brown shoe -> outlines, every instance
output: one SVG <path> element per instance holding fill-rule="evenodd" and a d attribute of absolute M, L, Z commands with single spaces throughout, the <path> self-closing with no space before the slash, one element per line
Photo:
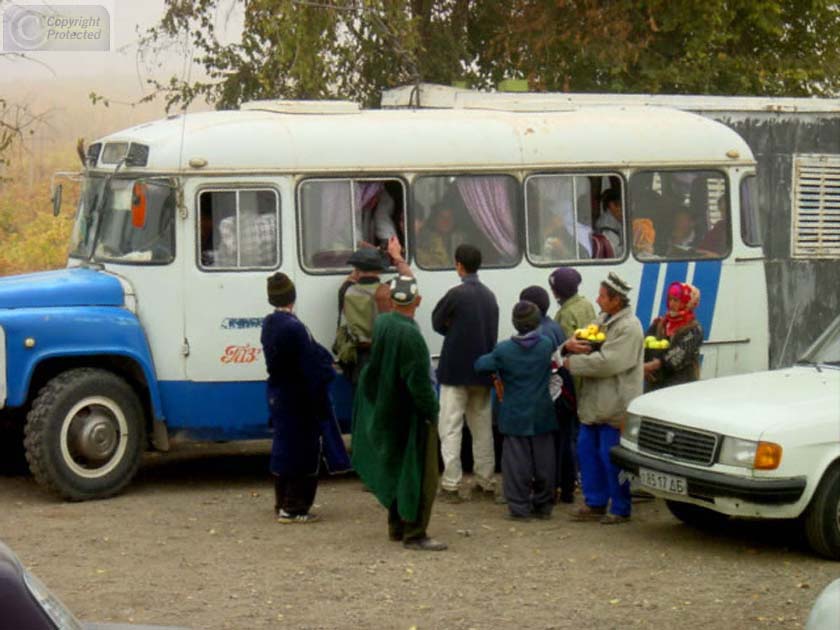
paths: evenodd
<path fill-rule="evenodd" d="M 600 518 L 600 523 L 604 525 L 608 525 L 621 524 L 626 523 L 630 521 L 630 516 L 625 516 L 613 514 L 609 513 Z"/>
<path fill-rule="evenodd" d="M 592 507 L 587 505 L 583 505 L 574 508 L 569 512 L 571 521 L 600 521 L 606 514 L 606 507 Z"/>
<path fill-rule="evenodd" d="M 423 551 L 442 551 L 448 548 L 447 544 L 428 537 L 402 541 L 404 549 Z"/>

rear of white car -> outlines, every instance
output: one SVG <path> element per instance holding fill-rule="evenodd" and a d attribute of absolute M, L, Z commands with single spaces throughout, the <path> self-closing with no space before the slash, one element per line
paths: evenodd
<path fill-rule="evenodd" d="M 639 397 L 631 405 L 620 445 L 612 451 L 613 460 L 650 492 L 665 499 L 674 515 L 690 524 L 701 524 L 726 516 L 752 518 L 802 518 L 811 547 L 823 555 L 840 560 L 840 355 L 840 321 L 839 317 L 806 355 L 813 359 L 789 369 L 709 380 L 661 390 Z M 821 347 L 829 350 L 828 358 L 813 350 Z"/>

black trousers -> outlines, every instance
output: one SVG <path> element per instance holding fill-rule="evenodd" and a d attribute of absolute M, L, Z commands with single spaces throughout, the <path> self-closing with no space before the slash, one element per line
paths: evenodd
<path fill-rule="evenodd" d="M 578 473 L 577 455 L 576 451 L 577 437 L 579 430 L 579 422 L 577 417 L 571 417 L 563 410 L 557 409 L 561 406 L 555 401 L 555 408 L 557 412 L 558 430 L 556 434 L 556 454 L 557 476 L 555 485 L 560 491 L 561 498 L 572 498 L 574 494 Z"/>
<path fill-rule="evenodd" d="M 511 513 L 518 516 L 528 516 L 533 513 L 550 514 L 554 504 L 554 482 L 556 478 L 555 455 L 555 433 L 546 433 L 534 436 L 517 436 L 505 435 L 502 453 L 502 470 L 504 495 Z"/>
<path fill-rule="evenodd" d="M 293 516 L 307 514 L 314 502 L 317 489 L 318 479 L 317 475 L 289 477 L 274 475 L 275 499 L 275 512 L 283 511 Z"/>

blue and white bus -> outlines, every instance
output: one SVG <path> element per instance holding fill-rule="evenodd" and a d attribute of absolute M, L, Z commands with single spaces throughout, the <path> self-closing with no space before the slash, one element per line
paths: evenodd
<path fill-rule="evenodd" d="M 431 308 L 457 280 L 451 254 L 462 241 L 477 244 L 485 255 L 480 278 L 496 293 L 502 314 L 501 338 L 513 332 L 506 315 L 525 286 L 546 283 L 555 266 L 574 266 L 584 277 L 580 291 L 594 301 L 600 280 L 614 270 L 634 286 L 632 301 L 644 326 L 664 308 L 663 288 L 676 279 L 694 283 L 703 292 L 698 314 L 704 330 L 703 378 L 767 368 L 767 295 L 756 221 L 753 154 L 736 132 L 706 118 L 662 107 L 572 107 L 549 113 L 466 110 L 361 110 L 352 103 L 267 101 L 245 104 L 240 110 L 190 114 L 140 125 L 102 138 L 88 147 L 68 266 L 66 270 L 0 278 L 0 412 L 3 424 L 24 427 L 26 456 L 37 480 L 67 499 L 79 500 L 114 495 L 130 481 L 146 448 L 168 449 L 171 436 L 216 441 L 269 437 L 259 327 L 267 311 L 265 277 L 278 269 L 292 277 L 298 288 L 297 314 L 327 348 L 335 336 L 338 288 L 349 270 L 346 258 L 363 243 L 381 245 L 390 233 L 400 238 L 425 299 L 416 317 L 434 355 L 442 340 L 430 327 Z M 338 417 L 348 426 L 346 387 L 335 393 Z"/>

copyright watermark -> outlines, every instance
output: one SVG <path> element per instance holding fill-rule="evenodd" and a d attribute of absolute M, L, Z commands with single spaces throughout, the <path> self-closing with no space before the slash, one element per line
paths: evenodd
<path fill-rule="evenodd" d="M 6 52 L 65 51 L 109 51 L 111 47 L 111 15 L 107 8 L 101 5 L 63 4 L 28 4 L 16 3 L 7 5 L 2 9 L 3 31 L 2 50 Z"/>

